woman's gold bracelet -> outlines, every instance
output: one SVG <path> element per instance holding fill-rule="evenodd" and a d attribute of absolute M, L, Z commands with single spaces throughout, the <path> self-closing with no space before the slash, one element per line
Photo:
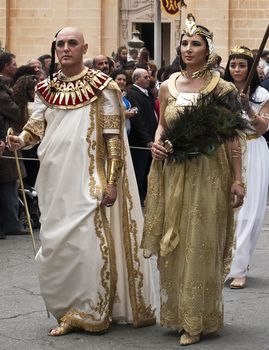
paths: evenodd
<path fill-rule="evenodd" d="M 245 185 L 242 181 L 238 180 L 234 180 L 234 184 L 236 184 L 240 186 L 245 189 Z"/>
<path fill-rule="evenodd" d="M 260 116 L 267 120 L 269 120 L 269 113 L 267 112 L 265 112 L 260 115 Z"/>

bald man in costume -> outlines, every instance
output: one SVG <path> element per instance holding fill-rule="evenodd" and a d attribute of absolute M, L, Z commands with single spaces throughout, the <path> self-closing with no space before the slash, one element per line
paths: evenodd
<path fill-rule="evenodd" d="M 139 246 L 142 233 L 143 218 L 139 203 L 139 198 L 128 147 L 125 146 L 126 140 L 123 115 L 121 111 L 120 92 L 116 84 L 104 73 L 86 68 L 83 64 L 83 56 L 87 51 L 88 46 L 85 42 L 82 33 L 76 28 L 67 27 L 59 31 L 54 40 L 52 54 L 54 54 L 54 47 L 62 69 L 52 76 L 53 66 L 50 77 L 37 85 L 35 103 L 33 114 L 20 136 L 9 136 L 10 147 L 14 149 L 28 148 L 39 142 L 38 154 L 40 161 L 40 169 L 36 183 L 41 213 L 41 247 L 36 256 L 41 292 L 48 310 L 58 320 L 58 325 L 48 333 L 52 336 L 58 336 L 79 329 L 97 333 L 107 331 L 112 321 L 131 323 L 136 327 L 155 324 L 154 305 L 154 294 L 149 263 L 143 259 Z"/>

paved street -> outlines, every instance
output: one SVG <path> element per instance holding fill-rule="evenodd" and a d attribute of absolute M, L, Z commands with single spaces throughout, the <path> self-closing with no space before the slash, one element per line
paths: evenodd
<path fill-rule="evenodd" d="M 39 294 L 38 280 L 35 270 L 30 238 L 26 236 L 10 236 L 4 241 L 0 241 L 0 350 L 35 350 L 68 349 L 85 350 L 91 349 L 98 350 L 117 350 L 152 349 L 156 350 L 167 349 L 180 349 L 181 347 L 178 343 L 178 334 L 162 328 L 159 325 L 140 329 L 134 329 L 130 326 L 113 326 L 109 333 L 101 336 L 94 336 L 84 333 L 74 333 L 63 337 L 53 338 L 46 335 L 47 331 L 56 324 L 53 318 L 48 320 L 43 302 Z M 261 237 L 253 259 L 251 263 L 247 287 L 247 289 L 230 291 L 226 286 L 224 293 L 225 305 L 225 327 L 221 334 L 204 339 L 201 343 L 187 347 L 188 349 L 233 350 L 269 350 L 269 211 L 267 207 L 266 219 Z M 153 261 L 156 283 L 158 275 Z"/>

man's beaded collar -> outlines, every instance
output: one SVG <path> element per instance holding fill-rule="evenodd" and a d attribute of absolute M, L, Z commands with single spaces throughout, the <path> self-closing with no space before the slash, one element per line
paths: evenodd
<path fill-rule="evenodd" d="M 71 77 L 67 77 L 63 75 L 62 71 L 57 72 L 54 76 L 52 83 L 49 78 L 37 84 L 36 92 L 44 103 L 50 108 L 67 109 L 75 109 L 81 107 L 90 103 L 98 98 L 98 93 L 106 87 L 111 80 L 107 75 L 100 71 L 85 68 L 80 74 Z"/>

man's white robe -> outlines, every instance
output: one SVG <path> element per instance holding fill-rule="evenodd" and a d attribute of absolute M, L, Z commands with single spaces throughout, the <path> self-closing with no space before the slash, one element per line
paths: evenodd
<path fill-rule="evenodd" d="M 77 108 L 62 109 L 46 103 L 42 97 L 37 95 L 32 116 L 24 130 L 42 139 L 38 149 L 40 168 L 36 184 L 41 214 L 41 246 L 36 256 L 41 292 L 48 310 L 58 320 L 64 317 L 70 321 L 72 325 L 89 331 L 102 331 L 108 328 L 112 319 L 133 323 L 136 327 L 154 324 L 154 292 L 149 260 L 143 259 L 142 251 L 139 247 L 142 233 L 143 218 L 125 130 L 123 133 L 119 100 L 114 83 L 110 82 L 98 95 L 98 99 Z M 113 207 L 107 209 L 100 205 L 105 188 L 106 154 L 104 134 L 120 134 L 124 141 L 124 167 L 118 185 L 118 198 Z"/>

